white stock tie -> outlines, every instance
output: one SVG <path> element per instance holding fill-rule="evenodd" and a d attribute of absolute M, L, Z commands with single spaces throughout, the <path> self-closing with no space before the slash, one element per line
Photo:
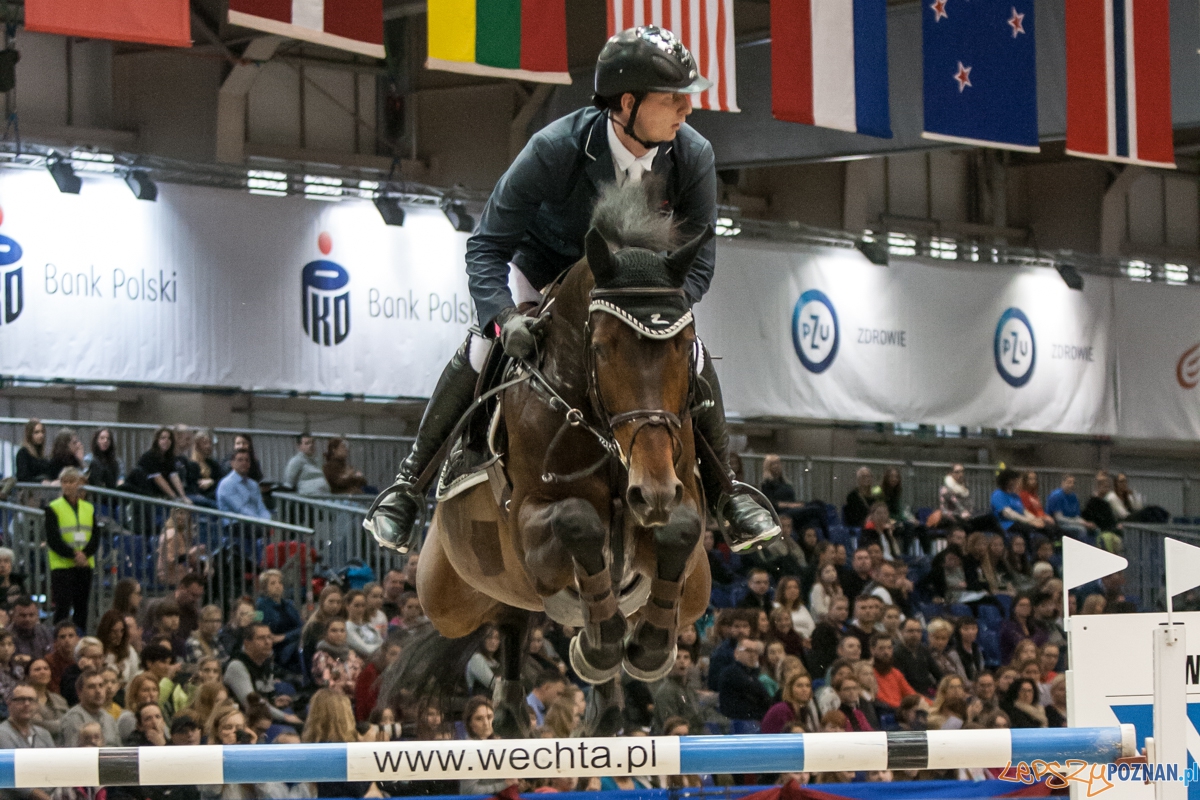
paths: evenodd
<path fill-rule="evenodd" d="M 639 184 L 645 171 L 643 165 L 640 160 L 635 160 L 626 171 L 627 178 L 627 182 L 633 184 Z"/>

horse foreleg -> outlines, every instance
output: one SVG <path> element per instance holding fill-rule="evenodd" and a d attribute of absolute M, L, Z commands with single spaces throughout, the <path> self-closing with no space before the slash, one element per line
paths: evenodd
<path fill-rule="evenodd" d="M 529 738 L 531 734 L 530 721 L 521 680 L 521 669 L 530 627 L 531 614 L 521 609 L 506 607 L 499 616 L 496 623 L 501 636 L 501 673 L 495 680 L 493 689 L 494 727 L 496 734 L 502 738 Z"/>
<path fill-rule="evenodd" d="M 604 683 L 593 686 L 589 694 L 583 722 L 583 735 L 589 737 L 610 737 L 619 735 L 624 725 L 624 702 L 622 685 L 619 678 L 614 678 Z"/>
<path fill-rule="evenodd" d="M 607 529 L 593 505 L 579 498 L 570 498 L 522 511 L 522 530 L 527 539 L 542 540 L 546 547 L 533 552 L 549 556 L 548 550 L 560 547 L 570 558 L 583 607 L 584 627 L 572 640 L 570 648 L 570 663 L 580 679 L 595 684 L 604 683 L 618 674 L 621 668 L 627 624 L 619 609 L 605 552 Z M 537 573 L 539 564 L 530 563 L 531 570 Z"/>
<path fill-rule="evenodd" d="M 646 682 L 658 681 L 674 667 L 680 604 L 687 564 L 701 537 L 702 525 L 700 516 L 689 506 L 679 506 L 674 510 L 668 523 L 653 530 L 656 575 L 652 581 L 650 595 L 640 612 L 640 617 L 626 646 L 625 670 L 633 677 Z"/>

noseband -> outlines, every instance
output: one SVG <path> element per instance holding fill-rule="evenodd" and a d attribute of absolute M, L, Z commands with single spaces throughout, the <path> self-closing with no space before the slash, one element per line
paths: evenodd
<path fill-rule="evenodd" d="M 662 313 L 651 313 L 648 318 L 630 311 L 628 307 L 636 301 L 647 302 L 658 298 L 685 299 L 683 289 L 642 287 L 612 289 L 593 289 L 590 295 L 589 316 L 585 324 L 585 370 L 587 378 L 587 395 L 595 419 L 604 421 L 600 427 L 587 422 L 582 411 L 570 405 L 537 370 L 533 372 L 539 384 L 549 392 L 551 407 L 565 412 L 564 421 L 552 439 L 545 453 L 541 478 L 544 483 L 553 484 L 568 483 L 594 474 L 613 457 L 625 471 L 629 466 L 629 454 L 623 452 L 615 433 L 626 425 L 633 425 L 629 448 L 631 453 L 639 433 L 649 427 L 665 427 L 671 435 L 674 459 L 678 460 L 682 447 L 680 433 L 683 423 L 678 414 L 664 409 L 641 409 L 613 414 L 608 413 L 599 389 L 596 364 L 591 344 L 591 314 L 599 312 L 614 316 L 642 336 L 661 341 L 670 340 L 693 323 L 693 316 L 690 309 L 673 321 L 662 319 Z M 604 453 L 596 462 L 578 471 L 564 475 L 549 470 L 551 458 L 567 431 L 573 428 L 583 428 L 597 439 Z M 690 408 L 695 389 L 694 378 L 697 355 L 695 346 L 689 354 L 689 386 L 684 408 Z"/>

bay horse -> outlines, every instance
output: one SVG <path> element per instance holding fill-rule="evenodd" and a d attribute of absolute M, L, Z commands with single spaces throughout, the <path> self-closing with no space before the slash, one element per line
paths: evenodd
<path fill-rule="evenodd" d="M 708 607 L 711 578 L 701 543 L 706 506 L 697 473 L 691 414 L 700 349 L 683 284 L 697 253 L 713 234 L 712 226 L 673 252 L 672 220 L 651 209 L 645 185 L 609 188 L 598 201 L 585 242 L 585 256 L 546 292 L 539 312 L 545 329 L 537 355 L 506 374 L 518 381 L 501 393 L 500 413 L 508 441 L 501 463 L 510 485 L 497 487 L 496 475 L 438 503 L 419 559 L 416 586 L 424 611 L 442 637 L 459 640 L 493 623 L 502 633 L 502 678 L 496 691 L 497 731 L 504 735 L 527 735 L 528 723 L 519 682 L 523 644 L 531 616 L 538 611 L 578 631 L 570 643 L 570 664 L 581 679 L 602 688 L 608 706 L 619 705 L 621 670 L 642 681 L 657 681 L 674 667 L 677 628 L 695 622 Z M 419 674 L 450 669 L 449 658 L 409 650 L 396 668 Z M 615 728 L 590 709 L 591 734 L 616 733 Z M 390 680 L 391 691 L 410 681 L 396 674 Z M 388 702 L 387 680 L 380 703 Z M 435 663 L 414 664 L 421 656 Z"/>

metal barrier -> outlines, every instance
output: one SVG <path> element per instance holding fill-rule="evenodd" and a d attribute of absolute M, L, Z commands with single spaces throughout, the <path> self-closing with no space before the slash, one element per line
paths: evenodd
<path fill-rule="evenodd" d="M 1155 525 L 1136 523 L 1126 523 L 1122 526 L 1124 553 L 1130 565 L 1125 571 L 1125 596 L 1138 598 L 1140 610 L 1146 612 L 1166 609 L 1164 538 L 1169 537 L 1200 547 L 1200 526 L 1180 525 Z M 1200 593 L 1193 591 L 1188 593 L 1192 602 L 1174 603 L 1175 610 L 1194 610 L 1200 600 Z"/>
<path fill-rule="evenodd" d="M 0 502 L 0 535 L 4 544 L 14 551 L 13 573 L 23 576 L 26 590 L 34 595 L 44 595 L 48 590 L 48 574 L 46 564 L 44 540 L 44 510 L 8 502 Z"/>
<path fill-rule="evenodd" d="M 855 474 L 862 465 L 871 468 L 876 486 L 886 468 L 895 467 L 901 472 L 904 501 L 915 511 L 920 508 L 936 509 L 939 504 L 938 493 L 952 464 L 948 462 L 909 462 L 897 460 L 858 458 L 781 456 L 784 477 L 792 484 L 800 501 L 819 500 L 841 507 L 855 486 Z M 1190 475 L 1109 469 L 1111 476 L 1124 471 L 1133 489 L 1141 494 L 1146 504 L 1161 506 L 1176 516 L 1200 517 L 1200 477 Z M 1034 470 L 1039 476 L 1039 493 L 1044 504 L 1050 493 L 1060 485 L 1063 477 L 1069 473 L 1076 477 L 1076 493 L 1084 503 L 1093 491 L 1096 470 L 1078 470 L 1056 467 L 1013 467 L 1019 470 Z M 964 464 L 967 485 L 971 492 L 971 503 L 977 513 L 988 509 L 999 466 Z M 763 454 L 741 454 L 745 480 L 754 485 L 761 483 Z"/>
<path fill-rule="evenodd" d="M 91 601 L 93 617 L 111 606 L 114 587 L 123 577 L 137 579 L 147 597 L 165 593 L 174 587 L 160 578 L 161 533 L 173 509 L 184 509 L 192 515 L 195 545 L 203 547 L 203 554 L 198 553 L 196 564 L 207 579 L 207 600 L 228 610 L 232 601 L 246 593 L 253 594 L 254 581 L 262 570 L 275 565 L 297 577 L 308 577 L 311 570 L 300 554 L 315 541 L 313 528 L 278 520 L 266 520 L 193 505 L 89 486 L 86 490 L 100 520 L 106 522 L 96 559 Z M 34 594 L 50 595 L 49 578 L 45 562 L 46 546 L 44 524 L 26 525 L 7 538 L 31 578 L 26 587 Z M 40 506 L 58 496 L 59 488 L 34 484 L 17 484 L 22 493 Z M 310 581 L 285 580 L 285 591 L 297 604 L 310 601 Z M 3 504 L 5 513 L 41 514 L 40 509 Z"/>
<path fill-rule="evenodd" d="M 223 746 L 217 745 L 122 748 L 61 748 L 0 750 L 0 789 L 130 785 L 199 785 L 319 782 L 345 782 L 699 774 L 724 774 L 994 768 L 1038 762 L 1107 764 L 1136 754 L 1134 725 L 1100 728 L 961 730 L 711 736 L 444 741 Z"/>
<path fill-rule="evenodd" d="M 413 441 L 411 437 L 380 436 L 313 432 L 318 444 L 318 462 L 325 441 L 336 436 L 346 438 L 350 450 L 349 462 L 363 472 L 369 485 L 381 488 L 390 485 L 400 463 L 407 454 Z M 140 424 L 54 419 L 43 419 L 47 432 L 47 450 L 59 428 L 70 428 L 76 431 L 89 453 L 92 434 L 103 427 L 113 431 L 118 456 L 124 463 L 127 471 L 133 468 L 141 456 L 151 448 L 154 432 L 161 426 Z M 296 451 L 295 438 L 299 431 L 222 428 L 213 428 L 216 459 L 220 460 L 232 453 L 234 436 L 241 433 L 251 436 L 265 477 L 277 481 L 283 478 L 286 465 Z M 0 417 L 0 439 L 19 445 L 23 438 L 25 418 Z M 0 476 L 11 474 L 13 463 L 0 464 Z"/>
<path fill-rule="evenodd" d="M 279 519 L 314 530 L 313 544 L 323 563 L 336 571 L 355 559 L 372 569 L 377 579 L 381 581 L 388 570 L 404 568 L 408 557 L 380 547 L 362 525 L 371 497 L 364 502 L 339 496 L 335 500 L 275 491 L 273 495 Z"/>

